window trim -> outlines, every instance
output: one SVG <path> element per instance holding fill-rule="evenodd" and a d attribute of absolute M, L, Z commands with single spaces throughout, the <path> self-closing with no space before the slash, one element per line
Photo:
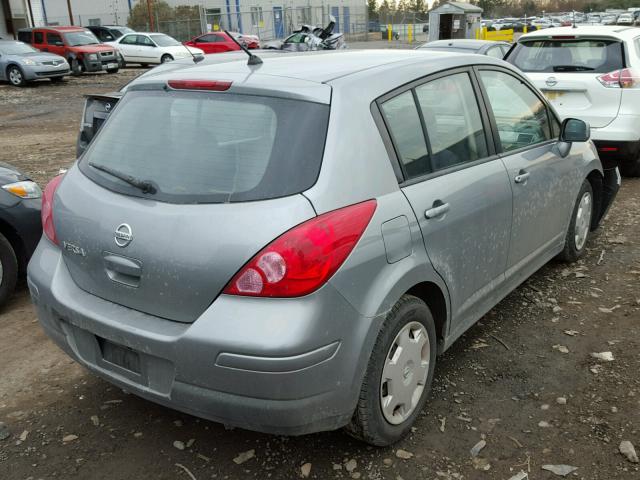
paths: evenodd
<path fill-rule="evenodd" d="M 468 65 L 436 72 L 414 80 L 398 87 L 382 95 L 373 101 L 371 105 L 371 110 L 388 153 L 390 162 L 398 180 L 401 188 L 454 172 L 479 165 L 486 162 L 492 161 L 498 158 L 493 131 L 493 125 L 488 114 L 480 88 L 481 87 L 474 71 L 475 65 Z M 420 107 L 416 97 L 415 89 L 429 82 L 461 73 L 467 73 L 475 96 L 482 123 L 487 148 L 488 156 L 469 162 L 464 162 L 447 168 L 434 171 L 409 179 L 396 147 L 396 143 L 391 130 L 382 112 L 382 104 L 408 91 L 412 91 L 415 106 L 419 116 L 428 153 L 430 164 L 433 160 L 430 141 Z"/>
<path fill-rule="evenodd" d="M 550 104 L 544 95 L 529 81 L 512 70 L 496 65 L 483 65 L 481 66 L 474 66 L 474 73 L 477 78 L 478 85 L 484 100 L 484 105 L 490 121 L 494 139 L 495 149 L 496 155 L 500 158 L 520 153 L 549 144 L 557 143 L 559 139 L 559 131 L 557 138 L 553 131 L 551 119 L 552 114 L 561 125 L 561 122 L 556 115 Z M 480 71 L 497 71 L 511 76 L 528 87 L 531 91 L 543 104 L 547 113 L 547 118 L 551 138 L 547 140 L 505 152 L 500 139 L 494 112 L 489 101 L 488 95 L 480 77 Z"/>

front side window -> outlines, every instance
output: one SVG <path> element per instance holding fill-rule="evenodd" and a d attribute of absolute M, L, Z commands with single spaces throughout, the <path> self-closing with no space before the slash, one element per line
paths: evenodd
<path fill-rule="evenodd" d="M 522 81 L 511 75 L 503 72 L 490 70 L 484 70 L 480 72 L 480 77 L 485 89 L 496 122 L 502 149 L 505 152 L 534 145 L 551 139 L 552 137 L 547 108 L 537 95 Z"/>
<path fill-rule="evenodd" d="M 213 34 L 208 34 L 197 38 L 195 41 L 197 43 L 211 43 L 216 41 L 217 40 L 217 36 Z"/>
<path fill-rule="evenodd" d="M 47 33 L 47 44 L 52 45 L 57 45 L 62 44 L 62 39 L 60 35 L 55 33 Z"/>
<path fill-rule="evenodd" d="M 428 151 L 424 134 L 412 91 L 407 91 L 383 103 L 381 107 L 387 126 L 390 131 L 400 161 L 408 178 L 415 178 L 430 173 L 431 169 Z"/>
<path fill-rule="evenodd" d="M 437 171 L 457 165 L 478 160 L 489 156 L 484 129 L 476 97 L 469 75 L 465 73 L 460 73 L 431 81 L 416 88 L 416 94 L 425 124 L 431 149 L 433 171 Z"/>
<path fill-rule="evenodd" d="M 150 38 L 143 35 L 138 35 L 138 42 L 137 40 L 138 45 L 150 47 L 154 47 L 155 45 Z"/>

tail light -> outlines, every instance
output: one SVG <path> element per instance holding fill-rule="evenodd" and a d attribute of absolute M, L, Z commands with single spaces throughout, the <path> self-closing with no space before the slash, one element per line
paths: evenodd
<path fill-rule="evenodd" d="M 64 175 L 58 175 L 49 182 L 45 188 L 42 198 L 41 218 L 42 222 L 43 231 L 50 241 L 57 245 L 59 244 L 56 234 L 53 218 L 53 202 L 56 191 Z"/>
<path fill-rule="evenodd" d="M 326 213 L 303 223 L 284 233 L 261 251 L 237 273 L 226 287 L 223 294 L 264 297 L 298 297 L 311 293 L 324 285 L 343 263 L 354 248 L 374 214 L 377 205 L 375 199 Z"/>
<path fill-rule="evenodd" d="M 596 77 L 601 84 L 609 88 L 640 88 L 640 73 L 630 68 L 618 70 Z"/>

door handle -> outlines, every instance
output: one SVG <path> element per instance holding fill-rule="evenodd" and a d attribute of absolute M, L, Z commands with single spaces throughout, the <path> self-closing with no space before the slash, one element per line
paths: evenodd
<path fill-rule="evenodd" d="M 442 216 L 450 210 L 450 205 L 447 203 L 442 203 L 441 201 L 437 201 L 433 203 L 433 207 L 425 211 L 425 217 L 428 219 L 433 219 Z"/>
<path fill-rule="evenodd" d="M 528 178 L 529 178 L 531 172 L 527 172 L 523 170 L 521 170 L 518 175 L 516 175 L 514 179 L 515 183 L 520 184 L 525 183 Z"/>

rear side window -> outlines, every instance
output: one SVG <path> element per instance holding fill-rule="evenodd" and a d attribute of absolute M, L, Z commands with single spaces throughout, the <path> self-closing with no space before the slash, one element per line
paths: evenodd
<path fill-rule="evenodd" d="M 32 40 L 31 39 L 31 32 L 29 31 L 20 31 L 18 34 L 18 40 L 27 43 L 31 44 Z"/>
<path fill-rule="evenodd" d="M 550 39 L 551 40 L 529 41 L 520 43 L 507 60 L 521 70 L 527 72 L 584 72 L 605 73 L 624 68 L 623 49 L 621 42 L 610 40 L 587 39 L 572 40 Z"/>
<path fill-rule="evenodd" d="M 552 135 L 548 113 L 545 105 L 527 85 L 518 79 L 506 73 L 490 70 L 480 71 L 480 77 L 488 97 L 489 102 L 495 118 L 502 148 L 505 152 L 535 145 L 551 139 Z"/>
<path fill-rule="evenodd" d="M 248 201 L 282 197 L 302 192 L 314 184 L 319 174 L 328 124 L 329 106 L 296 100 L 223 93 L 134 91 L 126 93 L 79 163 L 82 171 L 99 184 L 118 192 L 174 203 L 219 203 Z M 149 196 L 110 175 L 91 167 L 89 162 L 153 183 L 158 192 Z"/>
<path fill-rule="evenodd" d="M 398 155 L 408 178 L 414 178 L 431 172 L 429 156 L 427 146 L 417 108 L 414 99 L 412 91 L 407 91 L 383 103 L 381 107 Z"/>
<path fill-rule="evenodd" d="M 43 44 L 44 42 L 44 36 L 43 32 L 39 31 L 35 31 L 37 32 L 34 32 L 34 43 L 37 44 Z"/>

